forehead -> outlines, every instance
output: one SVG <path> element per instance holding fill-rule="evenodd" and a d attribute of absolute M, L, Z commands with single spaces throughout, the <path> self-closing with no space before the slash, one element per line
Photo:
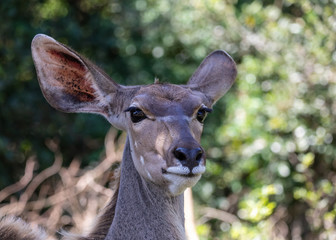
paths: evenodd
<path fill-rule="evenodd" d="M 133 99 L 132 103 L 137 105 L 144 110 L 146 110 L 157 116 L 181 114 L 192 115 L 194 111 L 202 105 L 205 99 L 204 95 L 199 92 L 195 92 L 185 87 L 177 85 L 171 84 L 153 84 L 151 85 L 142 87 Z"/>

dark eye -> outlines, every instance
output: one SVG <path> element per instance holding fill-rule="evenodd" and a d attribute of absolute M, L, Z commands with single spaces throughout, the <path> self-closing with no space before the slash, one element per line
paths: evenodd
<path fill-rule="evenodd" d="M 207 115 L 207 113 L 212 111 L 212 109 L 204 107 L 203 107 L 199 109 L 197 113 L 196 119 L 201 123 L 203 123 Z"/>
<path fill-rule="evenodd" d="M 201 110 L 198 110 L 196 118 L 199 122 L 203 123 L 206 116 L 206 111 L 203 109 L 199 109 Z"/>
<path fill-rule="evenodd" d="M 133 123 L 137 123 L 147 118 L 147 117 L 144 112 L 140 109 L 136 107 L 131 107 L 124 111 L 127 111 L 125 112 L 129 111 L 130 113 L 131 120 Z"/>

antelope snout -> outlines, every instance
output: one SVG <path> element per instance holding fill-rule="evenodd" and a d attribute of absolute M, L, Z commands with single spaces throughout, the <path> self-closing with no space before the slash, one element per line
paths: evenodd
<path fill-rule="evenodd" d="M 205 155 L 203 150 L 201 147 L 191 148 L 178 147 L 173 150 L 173 154 L 176 159 L 183 165 L 181 166 L 188 167 L 191 173 L 193 169 L 193 168 L 199 166 L 202 160 L 204 160 L 204 165 L 205 163 Z"/>

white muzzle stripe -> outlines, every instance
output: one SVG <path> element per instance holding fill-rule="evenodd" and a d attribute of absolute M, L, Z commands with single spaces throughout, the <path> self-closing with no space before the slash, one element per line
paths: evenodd
<path fill-rule="evenodd" d="M 195 175 L 203 174 L 205 172 L 206 168 L 205 166 L 197 166 L 193 168 L 191 172 L 190 173 L 190 169 L 188 167 L 180 166 L 174 166 L 166 169 L 167 172 L 170 173 L 180 175 L 189 175 L 191 173 Z"/>

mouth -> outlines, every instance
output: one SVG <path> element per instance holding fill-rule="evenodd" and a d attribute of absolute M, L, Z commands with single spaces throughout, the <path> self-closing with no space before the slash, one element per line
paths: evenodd
<path fill-rule="evenodd" d="M 193 187 L 199 180 L 201 176 L 205 171 L 205 166 L 197 166 L 190 169 L 187 167 L 180 165 L 182 166 L 177 166 L 169 167 L 166 169 L 162 169 L 162 173 L 164 177 L 168 182 L 168 188 L 170 192 L 173 196 L 176 196 L 183 193 L 184 190 L 189 187 Z"/>
<path fill-rule="evenodd" d="M 206 169 L 205 166 L 197 166 L 191 169 L 187 168 L 189 167 L 179 166 L 175 166 L 164 169 L 162 167 L 162 173 L 164 174 L 168 174 L 177 175 L 183 177 L 189 178 L 198 177 L 205 172 Z"/>

